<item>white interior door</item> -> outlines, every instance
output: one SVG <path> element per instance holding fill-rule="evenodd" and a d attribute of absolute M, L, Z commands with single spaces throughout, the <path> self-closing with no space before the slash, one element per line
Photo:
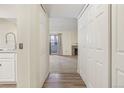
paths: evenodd
<path fill-rule="evenodd" d="M 78 30 L 78 37 L 79 55 L 78 60 L 79 66 L 77 66 L 81 69 L 79 69 L 81 76 L 85 82 L 88 88 L 89 87 L 106 87 L 110 87 L 109 79 L 110 75 L 109 70 L 109 61 L 110 63 L 109 56 L 110 58 L 109 51 L 109 37 L 110 39 L 109 32 L 109 5 L 89 5 L 82 15 L 78 22 L 79 23 Z"/>
<path fill-rule="evenodd" d="M 121 5 L 112 5 L 112 87 L 124 87 L 124 6 L 123 4 Z"/>

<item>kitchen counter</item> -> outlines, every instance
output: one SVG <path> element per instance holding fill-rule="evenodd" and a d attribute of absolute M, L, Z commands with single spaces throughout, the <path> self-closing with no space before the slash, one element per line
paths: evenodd
<path fill-rule="evenodd" d="M 15 50 L 9 50 L 5 51 L 0 51 L 0 53 L 17 53 L 17 51 Z"/>

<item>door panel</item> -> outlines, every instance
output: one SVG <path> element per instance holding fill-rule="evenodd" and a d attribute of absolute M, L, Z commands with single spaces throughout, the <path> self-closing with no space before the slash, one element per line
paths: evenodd
<path fill-rule="evenodd" d="M 81 41 L 77 44 L 79 44 L 79 51 L 80 51 L 79 55 L 80 63 L 80 73 L 82 77 L 86 83 L 87 87 L 110 87 L 109 84 L 109 25 L 109 5 L 89 5 L 87 9 L 86 9 L 79 22 L 80 26 L 78 27 L 80 27 L 79 34 L 80 32 L 79 39 Z M 82 23 L 82 28 L 81 26 Z"/>
<path fill-rule="evenodd" d="M 124 87 L 124 17 L 123 19 L 124 15 L 124 5 L 112 5 L 112 87 Z"/>

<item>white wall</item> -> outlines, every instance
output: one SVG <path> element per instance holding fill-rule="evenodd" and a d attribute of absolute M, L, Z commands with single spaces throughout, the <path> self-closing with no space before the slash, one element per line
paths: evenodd
<path fill-rule="evenodd" d="M 110 63 L 110 57 L 109 52 L 110 54 L 109 43 L 110 43 L 109 40 L 110 36 L 108 35 L 110 34 L 109 29 L 109 9 L 108 5 L 89 5 L 88 7 L 78 21 L 78 42 L 79 48 L 78 65 L 78 70 L 81 76 L 85 82 L 88 88 L 89 87 L 110 87 L 110 80 L 109 82 L 110 76 L 110 72 L 109 74 L 110 68 L 109 69 Z"/>
<path fill-rule="evenodd" d="M 40 82 L 41 86 L 42 86 L 47 77 L 47 76 L 49 72 L 49 34 L 48 29 L 49 31 L 48 20 L 48 16 L 42 11 L 44 10 L 41 10 L 41 14 L 40 19 L 41 20 L 40 25 L 40 38 L 39 42 L 40 46 L 39 44 L 40 59 L 40 65 L 39 63 L 40 68 L 39 66 L 40 70 L 39 68 L 40 74 Z"/>
<path fill-rule="evenodd" d="M 7 33 L 12 32 L 15 33 L 16 36 L 16 33 L 17 33 L 17 26 L 16 26 L 16 22 L 15 23 L 10 21 L 7 21 L 7 18 L 6 21 L 5 20 L 4 21 L 0 19 L 0 49 L 3 49 L 3 48 L 13 48 L 13 43 L 15 43 L 12 39 L 13 43 L 9 44 L 9 41 L 8 44 L 6 44 L 6 35 Z M 13 38 L 12 38 L 13 39 Z"/>
<path fill-rule="evenodd" d="M 0 18 L 10 18 L 15 19 L 16 17 L 16 4 L 0 4 Z"/>
<path fill-rule="evenodd" d="M 42 87 L 42 85 L 48 74 L 48 66 L 49 68 L 48 61 L 48 43 L 47 38 L 48 32 L 47 25 L 48 27 L 47 20 L 47 15 L 44 14 L 43 10 L 42 10 L 40 5 L 19 5 L 17 6 L 18 14 L 17 18 L 18 26 L 18 43 L 23 43 L 23 49 L 18 49 L 17 62 L 17 87 Z"/>
<path fill-rule="evenodd" d="M 72 45 L 78 44 L 77 43 L 77 20 L 76 19 L 66 18 L 50 18 L 49 21 L 49 29 L 51 34 L 56 34 L 61 33 L 62 35 L 62 51 L 63 49 L 62 54 L 65 55 L 72 55 Z"/>

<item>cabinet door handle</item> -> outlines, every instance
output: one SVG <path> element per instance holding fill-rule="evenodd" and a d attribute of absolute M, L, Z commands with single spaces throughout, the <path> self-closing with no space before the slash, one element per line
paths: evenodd
<path fill-rule="evenodd" d="M 0 64 L 1 67 L 3 65 L 1 64 Z"/>

